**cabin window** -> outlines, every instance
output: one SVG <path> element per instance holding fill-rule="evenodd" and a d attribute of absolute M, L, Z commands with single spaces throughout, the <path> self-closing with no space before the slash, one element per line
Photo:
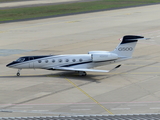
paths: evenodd
<path fill-rule="evenodd" d="M 80 59 L 78 60 L 81 62 L 84 60 Z"/>
<path fill-rule="evenodd" d="M 69 62 L 69 59 L 66 59 L 66 62 Z"/>
<path fill-rule="evenodd" d="M 48 63 L 48 60 L 45 60 L 46 63 Z"/>
<path fill-rule="evenodd" d="M 59 59 L 59 62 L 62 62 L 62 59 Z"/>
<path fill-rule="evenodd" d="M 74 59 L 71 61 L 75 62 L 77 60 Z"/>
<path fill-rule="evenodd" d="M 56 60 L 52 60 L 53 64 L 55 61 Z"/>
<path fill-rule="evenodd" d="M 41 60 L 38 60 L 38 63 L 41 63 Z"/>

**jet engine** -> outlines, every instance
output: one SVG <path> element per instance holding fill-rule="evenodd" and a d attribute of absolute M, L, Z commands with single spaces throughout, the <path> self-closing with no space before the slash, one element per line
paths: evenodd
<path fill-rule="evenodd" d="M 118 59 L 118 55 L 117 54 L 106 51 L 89 51 L 88 54 L 91 54 L 92 60 L 93 61 L 97 62 L 95 61 L 101 61 L 114 60 Z"/>
<path fill-rule="evenodd" d="M 98 53 L 102 54 L 105 53 L 109 53 L 109 51 L 89 51 L 88 54 L 100 54 Z"/>

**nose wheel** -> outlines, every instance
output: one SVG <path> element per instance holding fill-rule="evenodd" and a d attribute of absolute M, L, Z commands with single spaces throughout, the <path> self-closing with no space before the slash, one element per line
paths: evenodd
<path fill-rule="evenodd" d="M 78 74 L 79 72 L 79 76 L 86 76 L 88 74 L 84 71 L 79 71 Z"/>
<path fill-rule="evenodd" d="M 20 70 L 22 69 L 19 69 L 17 73 L 17 76 L 20 76 Z"/>
<path fill-rule="evenodd" d="M 20 76 L 20 73 L 17 73 L 17 76 Z"/>

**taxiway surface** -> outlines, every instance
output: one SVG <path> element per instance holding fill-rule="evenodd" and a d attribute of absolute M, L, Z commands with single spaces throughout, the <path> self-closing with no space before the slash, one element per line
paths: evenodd
<path fill-rule="evenodd" d="M 122 9 L 84 14 L 46 19 L 0 24 L 0 72 L 0 117 L 31 116 L 42 116 L 65 115 L 72 115 L 105 114 L 122 114 L 145 113 L 158 113 L 160 110 L 160 54 L 160 24 L 160 17 L 158 14 L 160 11 L 160 5 L 153 5 L 149 6 Z M 118 39 L 127 34 L 143 35 L 142 36 L 153 38 L 151 40 L 145 41 L 139 41 L 136 48 L 132 59 L 124 62 L 97 68 L 98 69 L 110 69 L 121 63 L 122 67 L 111 73 L 88 73 L 88 76 L 84 77 L 80 77 L 72 72 L 65 72 L 41 70 L 22 70 L 20 78 L 16 76 L 17 70 L 8 68 L 5 65 L 21 56 L 30 55 L 66 54 L 71 54 L 86 53 L 93 50 L 105 50 L 110 51 L 114 49 L 119 42 Z"/>

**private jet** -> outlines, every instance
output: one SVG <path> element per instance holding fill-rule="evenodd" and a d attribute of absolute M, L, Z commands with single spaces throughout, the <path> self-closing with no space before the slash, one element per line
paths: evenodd
<path fill-rule="evenodd" d="M 125 35 L 121 40 L 120 44 L 112 51 L 89 51 L 88 54 L 79 54 L 59 55 L 55 55 L 35 56 L 26 56 L 18 58 L 17 60 L 10 63 L 6 65 L 6 67 L 18 69 L 17 76 L 20 76 L 20 70 L 25 69 L 38 69 L 55 70 L 68 71 L 72 71 L 79 72 L 77 73 L 81 76 L 85 76 L 88 74 L 85 72 L 110 72 L 120 67 L 122 65 L 119 65 L 114 68 L 110 70 L 104 70 L 90 69 L 99 66 L 108 65 L 106 64 L 111 64 L 129 59 L 131 58 L 135 47 L 138 40 L 146 40 L 150 38 L 144 38 L 143 36 L 131 35 Z"/>

